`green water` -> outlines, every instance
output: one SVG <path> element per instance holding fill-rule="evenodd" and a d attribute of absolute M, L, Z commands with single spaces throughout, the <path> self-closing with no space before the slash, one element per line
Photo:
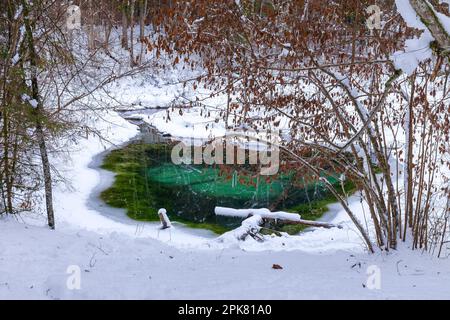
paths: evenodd
<path fill-rule="evenodd" d="M 245 167 L 247 174 L 238 173 L 237 169 L 230 166 L 221 167 L 198 165 L 176 165 L 172 163 L 170 157 L 171 147 L 167 145 L 157 145 L 138 143 L 133 143 L 122 149 L 114 151 L 106 157 L 103 167 L 116 173 L 116 181 L 111 188 L 102 193 L 102 198 L 110 205 L 121 208 L 126 208 L 129 216 L 133 219 L 147 221 L 155 221 L 159 218 L 155 215 L 159 208 L 166 208 L 172 220 L 188 223 L 190 226 L 207 228 L 220 233 L 240 225 L 241 220 L 214 216 L 214 207 L 219 206 L 238 208 L 269 208 L 273 210 L 287 210 L 298 209 L 302 211 L 315 208 L 317 203 L 330 197 L 321 183 L 304 184 L 301 178 L 295 177 L 293 173 L 282 174 L 270 180 L 265 177 L 258 177 L 255 170 Z M 336 179 L 329 175 L 328 179 L 333 183 L 338 183 Z"/>

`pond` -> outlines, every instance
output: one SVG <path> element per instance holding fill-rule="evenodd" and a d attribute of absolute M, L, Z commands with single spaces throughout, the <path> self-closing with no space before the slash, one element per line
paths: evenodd
<path fill-rule="evenodd" d="M 100 195 L 109 206 L 126 209 L 129 217 L 139 221 L 158 221 L 157 212 L 159 208 L 166 208 L 171 220 L 184 223 L 191 227 L 208 229 L 220 234 L 240 225 L 242 220 L 215 216 L 214 207 L 219 206 L 237 208 L 267 208 L 300 213 L 304 218 L 314 220 L 319 218 L 327 211 L 326 206 L 335 201 L 321 183 L 308 183 L 300 181 L 291 174 L 283 174 L 271 179 L 253 174 L 251 168 L 247 168 L 246 173 L 239 172 L 232 166 L 182 165 L 174 165 L 171 160 L 172 145 L 160 137 L 155 140 L 148 134 L 118 150 L 114 150 L 106 157 L 102 167 L 116 174 L 114 184 Z M 302 230 L 300 226 L 282 225 L 277 229 L 293 234 Z M 332 175 L 327 175 L 328 180 L 334 184 L 341 183 Z M 345 189 L 350 189 L 351 185 L 346 185 Z"/>

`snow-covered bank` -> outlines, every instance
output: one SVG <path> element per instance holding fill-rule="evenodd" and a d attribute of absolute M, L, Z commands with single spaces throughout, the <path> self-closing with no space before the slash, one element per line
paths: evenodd
<path fill-rule="evenodd" d="M 439 263 L 428 256 L 407 249 L 387 255 L 383 254 L 372 255 L 337 252 L 333 254 L 311 254 L 298 251 L 286 252 L 247 252 L 237 249 L 204 251 L 179 249 L 152 239 L 138 239 L 115 233 L 103 236 L 96 233 L 86 231 L 60 232 L 25 225 L 2 219 L 0 223 L 0 299 L 133 299 L 360 299 L 417 299 L 450 298 L 450 289 L 447 285 L 450 280 L 450 261 L 444 260 Z M 368 271 L 380 269 L 380 289 L 367 289 Z M 78 267 L 81 272 L 80 277 L 81 290 L 69 290 L 66 285 L 69 277 L 77 274 Z M 283 270 L 272 270 L 273 264 L 281 265 Z"/>
<path fill-rule="evenodd" d="M 59 185 L 55 198 L 58 231 L 51 231 L 46 228 L 17 223 L 11 218 L 0 220 L 0 299 L 26 298 L 31 299 L 281 299 L 404 299 L 450 298 L 450 289 L 444 285 L 450 280 L 450 266 L 447 260 L 438 261 L 428 256 L 407 249 L 391 254 L 367 255 L 356 231 L 339 205 L 331 205 L 329 216 L 336 223 L 343 223 L 344 229 L 316 230 L 294 237 L 273 239 L 265 244 L 252 241 L 240 242 L 230 238 L 219 241 L 201 230 L 191 230 L 176 224 L 174 229 L 159 232 L 156 223 L 138 223 L 126 218 L 124 212 L 102 212 L 92 200 L 96 193 L 111 181 L 112 174 L 97 170 L 92 160 L 102 153 L 129 140 L 137 133 L 136 128 L 114 113 L 104 115 L 96 123 L 111 144 L 94 137 L 79 141 L 73 148 L 70 162 L 57 164 L 68 179 L 73 179 L 71 190 Z M 368 280 L 367 270 L 372 270 L 380 267 L 381 290 L 371 290 L 365 287 Z M 81 290 L 67 290 L 67 280 L 72 274 L 67 274 L 68 270 L 81 270 Z M 359 198 L 355 196 L 349 200 L 352 207 L 364 217 Z M 272 264 L 282 265 L 283 270 L 272 270 Z M 45 220 L 37 220 L 32 224 L 44 225 Z"/>
<path fill-rule="evenodd" d="M 69 181 L 72 181 L 72 189 L 67 189 L 64 185 L 60 184 L 55 195 L 55 203 L 58 228 L 64 230 L 80 229 L 97 232 L 103 235 L 118 233 L 135 238 L 152 238 L 167 242 L 179 248 L 220 249 L 231 247 L 238 247 L 252 251 L 281 250 L 299 250 L 315 252 L 343 250 L 364 251 L 362 242 L 345 212 L 337 205 L 333 205 L 329 208 L 334 213 L 332 221 L 343 225 L 345 229 L 323 230 L 317 229 L 299 236 L 275 238 L 268 243 L 259 243 L 254 241 L 238 242 L 235 238 L 226 235 L 217 240 L 213 233 L 203 230 L 191 229 L 178 224 L 169 232 L 159 232 L 159 223 L 147 223 L 137 222 L 128 218 L 123 210 L 111 208 L 102 203 L 97 196 L 113 182 L 113 174 L 99 168 L 104 154 L 113 148 L 117 147 L 133 138 L 137 133 L 137 128 L 126 121 L 116 113 L 111 112 L 96 121 L 97 128 L 110 143 L 106 143 L 97 137 L 92 137 L 80 140 L 78 145 L 74 146 L 71 155 L 71 161 L 57 164 Z M 351 206 L 357 209 L 363 219 L 363 212 L 358 196 L 350 199 Z"/>
<path fill-rule="evenodd" d="M 54 204 L 57 230 L 64 232 L 92 231 L 102 235 L 108 235 L 115 233 L 134 238 L 153 238 L 163 242 L 170 242 L 173 246 L 184 247 L 201 247 L 209 239 L 215 237 L 213 233 L 202 230 L 193 230 L 177 223 L 170 232 L 159 233 L 159 223 L 140 223 L 128 218 L 124 210 L 107 207 L 97 196 L 113 182 L 114 175 L 107 171 L 100 169 L 102 155 L 128 142 L 138 134 L 138 128 L 122 118 L 119 114 L 113 111 L 105 112 L 96 115 L 91 121 L 95 123 L 95 128 L 101 136 L 91 135 L 86 138 L 80 138 L 68 146 L 66 155 L 57 154 L 52 160 L 52 164 L 58 169 L 59 173 L 65 179 L 55 184 L 54 192 Z M 17 220 L 29 226 L 45 226 L 47 222 L 45 214 L 24 213 L 11 220 Z M 44 212 L 45 201 L 42 201 L 36 211 Z"/>
<path fill-rule="evenodd" d="M 220 249 L 231 247 L 240 247 L 251 251 L 282 250 L 327 251 L 346 250 L 364 251 L 363 245 L 347 216 L 338 206 L 333 206 L 334 221 L 345 224 L 345 230 L 315 230 L 296 237 L 280 238 L 264 244 L 251 242 L 240 243 L 226 237 L 216 241 L 217 236 L 205 230 L 191 229 L 176 223 L 171 231 L 162 233 L 158 229 L 158 223 L 140 223 L 128 218 L 123 210 L 107 207 L 97 196 L 113 182 L 114 175 L 99 168 L 103 157 L 107 152 L 128 142 L 138 134 L 138 128 L 127 121 L 114 111 L 102 110 L 92 114 L 85 124 L 96 129 L 101 137 L 94 135 L 78 139 L 66 146 L 67 155 L 56 154 L 52 159 L 52 163 L 65 180 L 55 185 L 54 200 L 57 229 L 61 231 L 86 230 L 105 235 L 117 233 L 134 238 L 151 238 L 166 242 L 179 248 Z M 105 103 L 110 102 L 110 106 L 127 105 L 131 108 L 130 103 L 132 95 L 137 100 L 132 104 L 138 109 L 144 106 L 163 106 L 180 94 L 181 86 L 162 87 L 153 81 L 139 77 L 123 78 L 111 84 L 106 90 L 107 95 L 100 93 L 96 99 Z M 225 128 L 223 121 L 216 122 L 217 114 L 211 111 L 211 117 L 207 118 L 201 115 L 203 108 L 193 108 L 182 113 L 172 112 L 168 122 L 166 109 L 148 116 L 147 120 L 160 130 L 176 136 L 205 138 L 224 134 Z M 45 216 L 28 215 L 21 215 L 26 224 L 42 226 L 46 223 Z M 207 103 L 220 109 L 222 98 L 208 99 Z M 45 212 L 44 201 L 40 201 L 41 212 Z M 360 206 L 359 199 L 354 199 L 353 205 Z"/>
<path fill-rule="evenodd" d="M 300 250 L 312 252 L 318 252 L 342 250 L 364 251 L 363 243 L 353 225 L 346 214 L 339 206 L 332 206 L 334 221 L 344 226 L 343 230 L 315 230 L 295 237 L 275 238 L 271 241 L 263 244 L 250 241 L 243 243 L 237 242 L 226 235 L 218 240 L 216 236 L 207 231 L 190 229 L 178 224 L 168 232 L 159 232 L 157 223 L 140 223 L 127 218 L 124 211 L 107 207 L 98 199 L 98 195 L 112 183 L 114 175 L 99 168 L 102 154 L 120 146 L 127 142 L 138 134 L 137 127 L 131 124 L 114 111 L 113 108 L 138 109 L 149 107 L 165 107 L 190 100 L 195 102 L 198 97 L 204 106 L 174 111 L 169 116 L 165 110 L 147 116 L 147 120 L 160 130 L 175 136 L 204 139 L 224 135 L 226 126 L 220 114 L 227 101 L 223 96 L 208 97 L 210 93 L 186 87 L 180 82 L 180 78 L 191 78 L 195 73 L 178 66 L 161 76 L 152 76 L 146 73 L 120 78 L 108 85 L 101 91 L 95 93 L 95 97 L 87 97 L 83 103 L 98 106 L 93 111 L 79 116 L 87 126 L 96 130 L 100 135 L 91 135 L 85 138 L 77 137 L 77 141 L 63 142 L 68 154 L 63 158 L 59 152 L 51 159 L 51 163 L 59 172 L 64 181 L 55 183 L 54 201 L 57 230 L 64 232 L 71 232 L 85 230 L 107 236 L 116 233 L 133 238 L 154 239 L 169 243 L 178 248 L 188 248 L 221 250 L 225 248 L 236 247 L 251 251 L 282 250 Z M 38 216 L 22 215 L 26 224 L 42 226 L 46 223 L 45 216 Z M 357 197 L 350 201 L 350 207 L 360 214 L 359 218 L 364 222 L 364 212 Z M 125 60 L 129 53 L 120 48 L 119 36 L 117 33 L 113 52 Z M 37 201 L 44 213 L 44 201 Z M 108 63 L 108 58 L 104 57 L 104 63 Z M 283 126 L 288 124 L 286 120 Z"/>
<path fill-rule="evenodd" d="M 80 139 L 77 144 L 72 147 L 69 162 L 60 162 L 56 164 L 70 183 L 70 189 L 64 184 L 59 184 L 55 194 L 55 206 L 58 228 L 64 230 L 82 229 L 105 235 L 113 233 L 118 233 L 132 237 L 153 238 L 163 241 L 169 241 L 173 244 L 182 247 L 200 246 L 213 235 L 200 231 L 201 236 L 189 229 L 182 226 L 175 227 L 170 233 L 160 234 L 157 223 L 139 223 L 128 218 L 123 210 L 106 207 L 98 197 L 101 191 L 105 190 L 113 181 L 114 175 L 97 167 L 101 165 L 101 155 L 127 142 L 138 134 L 137 127 L 124 120 L 120 115 L 114 112 L 109 112 L 104 114 L 96 122 L 96 129 L 102 133 L 102 139 L 96 136 L 85 139 Z"/>

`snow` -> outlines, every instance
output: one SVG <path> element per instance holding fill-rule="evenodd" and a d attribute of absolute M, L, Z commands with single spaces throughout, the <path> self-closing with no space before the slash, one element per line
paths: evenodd
<path fill-rule="evenodd" d="M 113 233 L 106 235 L 80 230 L 71 232 L 51 231 L 44 228 L 28 226 L 6 219 L 0 219 L 0 299 L 209 299 L 417 299 L 450 299 L 450 288 L 446 285 L 450 280 L 450 260 L 435 261 L 426 255 L 403 248 L 398 252 L 371 255 L 343 252 L 310 254 L 299 251 L 285 252 L 248 252 L 235 248 L 227 250 L 194 250 L 178 249 L 156 240 L 135 238 Z M 380 269 L 380 289 L 371 289 L 368 271 Z M 74 270 L 80 270 L 80 290 L 68 290 L 67 283 L 72 275 L 79 275 Z M 284 270 L 272 270 L 273 263 L 281 265 Z"/>
<path fill-rule="evenodd" d="M 257 215 L 264 219 L 286 220 L 291 221 L 301 221 L 301 215 L 297 214 L 282 212 L 272 212 L 268 209 L 235 209 L 219 207 L 216 207 L 215 211 L 216 215 L 232 217 L 246 218 L 252 215 Z"/>
<path fill-rule="evenodd" d="M 17 52 L 12 59 L 12 61 L 11 59 L 13 65 L 15 65 L 19 62 L 20 58 L 20 56 Z"/>
<path fill-rule="evenodd" d="M 450 17 L 440 12 L 437 12 L 435 9 L 434 12 L 439 20 L 439 21 L 445 30 L 448 35 L 450 35 Z M 448 1 L 449 5 L 450 5 L 450 0 L 449 3 Z"/>
<path fill-rule="evenodd" d="M 34 108 L 37 108 L 38 106 L 38 102 L 34 99 L 32 99 L 28 101 L 30 105 Z"/>
<path fill-rule="evenodd" d="M 14 15 L 14 20 L 17 20 L 22 13 L 23 11 L 23 6 L 21 5 L 20 4 L 16 11 Z"/>
<path fill-rule="evenodd" d="M 33 108 L 37 108 L 38 106 L 38 102 L 34 99 L 32 99 L 29 95 L 25 94 L 22 94 L 21 98 L 23 102 L 28 102 Z"/>
<path fill-rule="evenodd" d="M 31 98 L 30 96 L 26 94 L 22 94 L 21 98 L 23 102 L 26 102 L 30 100 Z"/>
<path fill-rule="evenodd" d="M 260 226 L 263 222 L 263 218 L 258 215 L 254 215 L 250 217 L 243 221 L 241 226 L 230 232 L 226 233 L 217 240 L 220 241 L 226 241 L 230 236 L 232 234 L 234 238 L 240 241 L 246 240 L 249 233 L 257 233 L 261 228 Z"/>
<path fill-rule="evenodd" d="M 167 112 L 160 112 L 149 116 L 141 115 L 146 122 L 156 127 L 156 129 L 163 133 L 169 133 L 178 138 L 190 138 L 202 140 L 206 140 L 221 136 L 225 136 L 226 132 L 225 125 L 222 119 L 219 118 L 218 112 L 204 109 L 205 108 L 199 108 L 170 110 Z"/>
<path fill-rule="evenodd" d="M 411 75 L 417 68 L 420 63 L 428 59 L 432 58 L 432 51 L 430 47 L 430 44 L 434 39 L 431 33 L 419 18 L 409 1 L 401 0 L 396 0 L 396 5 L 398 10 L 402 17 L 409 27 L 418 29 L 423 31 L 420 37 L 406 40 L 404 51 L 397 52 L 391 57 L 397 69 L 400 69 L 408 75 Z"/>
<path fill-rule="evenodd" d="M 172 222 L 171 224 L 170 220 L 167 215 L 167 210 L 165 209 L 160 209 L 157 214 L 161 216 L 163 221 L 161 221 L 163 227 L 164 227 L 163 220 L 167 227 L 171 227 L 172 226 Z"/>

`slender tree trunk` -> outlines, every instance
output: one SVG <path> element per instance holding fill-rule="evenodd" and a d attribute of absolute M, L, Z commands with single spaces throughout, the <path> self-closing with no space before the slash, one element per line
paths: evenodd
<path fill-rule="evenodd" d="M 122 5 L 122 47 L 126 50 L 128 50 L 129 46 L 128 48 L 128 0 L 123 0 Z"/>
<path fill-rule="evenodd" d="M 36 122 L 36 127 L 42 164 L 43 169 L 45 190 L 46 207 L 48 220 L 48 224 L 51 229 L 55 229 L 55 224 L 53 204 L 53 198 L 52 177 L 51 173 L 50 164 L 48 157 L 44 131 L 41 122 L 38 118 Z M 39 118 L 40 112 L 41 111 L 36 109 L 36 113 Z"/>
<path fill-rule="evenodd" d="M 2 194 L 4 210 L 8 214 L 14 214 L 13 200 L 14 168 L 13 161 L 10 157 L 11 151 L 11 147 L 14 149 L 11 132 L 11 125 L 10 114 L 11 110 L 7 107 L 14 106 L 14 96 L 7 88 L 8 79 L 10 76 L 10 67 L 8 63 L 3 63 L 3 75 L 1 93 L 2 91 L 1 110 L 0 114 L 3 123 L 2 132 L 3 148 L 2 171 L 0 174 L 0 183 L 2 183 Z M 5 61 L 9 61 L 15 53 L 15 48 L 17 47 L 19 39 L 18 31 L 19 27 L 17 26 L 9 29 L 8 35 L 9 47 Z M 7 16 L 10 21 L 13 21 L 15 12 L 14 5 L 9 5 L 7 12 Z"/>
<path fill-rule="evenodd" d="M 134 53 L 134 24 L 135 4 L 135 0 L 130 0 L 130 66 L 133 67 L 135 66 Z"/>
<path fill-rule="evenodd" d="M 94 16 L 93 9 L 92 0 L 89 0 L 89 4 L 88 2 L 89 7 L 89 11 L 88 28 L 88 50 L 92 51 L 95 50 L 95 39 L 94 20 Z"/>
<path fill-rule="evenodd" d="M 140 0 L 140 39 L 142 42 L 145 38 L 145 30 L 146 20 L 148 11 L 148 0 Z"/>
<path fill-rule="evenodd" d="M 141 46 L 140 52 L 139 59 L 138 63 L 141 64 L 144 58 L 145 46 L 144 42 L 145 38 L 145 32 L 146 20 L 148 12 L 148 0 L 140 0 L 140 48 Z"/>
<path fill-rule="evenodd" d="M 405 162 L 404 177 L 405 199 L 405 221 L 403 233 L 404 241 L 406 240 L 406 233 L 408 227 L 412 227 L 413 223 L 413 155 L 413 145 L 414 141 L 413 136 L 413 117 L 414 119 L 413 107 L 415 92 L 415 82 L 416 76 L 414 75 L 411 80 L 412 86 L 411 94 L 406 113 L 405 126 L 406 141 L 405 144 Z"/>
<path fill-rule="evenodd" d="M 3 132 L 4 154 L 3 159 L 4 173 L 4 177 L 6 188 L 6 209 L 5 207 L 7 213 L 11 214 L 13 213 L 12 192 L 11 178 L 12 174 L 10 170 L 9 154 L 10 152 L 9 147 L 10 143 L 8 126 L 9 128 L 9 123 L 7 115 L 7 112 L 3 112 L 3 127 L 2 134 Z"/>
<path fill-rule="evenodd" d="M 48 220 L 48 224 L 51 229 L 55 229 L 55 224 L 53 204 L 53 196 L 52 179 L 50 163 L 48 157 L 45 135 L 42 123 L 43 107 L 39 92 L 39 85 L 37 75 L 38 60 L 34 42 L 34 38 L 30 20 L 28 4 L 26 0 L 22 0 L 22 3 L 24 15 L 24 19 L 27 41 L 26 43 L 31 71 L 32 97 L 36 103 L 36 107 L 34 107 L 32 111 L 36 117 L 36 131 L 41 159 L 44 179 L 46 206 Z"/>

